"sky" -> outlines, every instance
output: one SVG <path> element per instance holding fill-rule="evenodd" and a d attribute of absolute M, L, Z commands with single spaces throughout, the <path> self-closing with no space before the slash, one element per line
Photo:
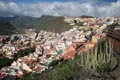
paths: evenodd
<path fill-rule="evenodd" d="M 116 16 L 120 16 L 120 0 L 0 0 L 0 16 L 12 16 L 14 15 L 23 16 L 40 17 L 41 15 L 45 15 L 60 16 L 75 16 L 88 15 L 96 17 L 101 17 Z"/>
<path fill-rule="evenodd" d="M 118 0 L 1 0 L 4 1 L 11 2 L 9 1 L 14 2 L 20 3 L 19 2 L 25 3 L 29 3 L 42 2 L 67 2 L 71 1 L 78 2 L 83 2 L 92 1 L 105 2 L 116 2 Z"/>

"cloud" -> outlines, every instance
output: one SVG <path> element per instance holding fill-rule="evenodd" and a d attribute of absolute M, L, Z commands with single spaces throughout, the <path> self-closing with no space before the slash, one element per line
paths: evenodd
<path fill-rule="evenodd" d="M 110 3 L 105 5 L 99 6 L 94 5 L 88 2 L 87 3 L 71 2 L 72 1 L 68 2 L 46 2 L 30 3 L 22 3 L 8 2 L 0 1 L 0 16 L 18 15 L 30 16 L 35 17 L 40 17 L 42 15 L 46 15 L 63 16 L 73 16 L 88 15 L 101 17 L 102 16 L 120 16 L 120 10 L 119 12 L 120 4 L 120 0 L 119 1 Z"/>

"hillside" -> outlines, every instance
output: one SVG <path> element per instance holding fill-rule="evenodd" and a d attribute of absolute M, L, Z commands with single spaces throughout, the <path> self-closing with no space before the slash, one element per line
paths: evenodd
<path fill-rule="evenodd" d="M 0 20 L 0 35 L 8 35 L 14 33 L 15 29 L 11 23 L 3 20 Z"/>
<path fill-rule="evenodd" d="M 10 22 L 14 27 L 19 28 L 28 28 L 32 25 L 33 21 L 37 18 L 25 16 L 15 16 L 13 17 L 0 17 L 0 20 L 2 20 Z"/>
<path fill-rule="evenodd" d="M 32 27 L 38 30 L 42 30 L 40 29 L 44 30 L 56 32 L 60 32 L 59 33 L 67 30 L 71 28 L 70 25 L 64 22 L 64 18 L 62 17 L 46 16 L 42 16 L 42 17 L 37 19 L 33 22 L 33 26 Z"/>
<path fill-rule="evenodd" d="M 36 18 L 25 16 L 14 16 L 12 20 L 10 21 L 13 25 L 14 26 L 17 28 L 29 28 L 33 23 L 33 22 Z"/>
<path fill-rule="evenodd" d="M 15 19 L 15 17 L 0 17 L 0 20 L 9 21 L 11 21 Z"/>
<path fill-rule="evenodd" d="M 87 15 L 83 15 L 79 17 L 83 18 L 95 18 L 93 16 Z"/>
<path fill-rule="evenodd" d="M 67 30 L 71 28 L 70 25 L 65 22 L 64 21 L 64 17 L 58 17 L 52 16 L 44 15 L 39 18 L 30 17 L 26 16 L 21 16 L 7 17 L 0 17 L 0 20 L 4 20 L 8 21 L 16 28 L 20 29 L 29 28 L 33 28 L 38 30 L 36 31 L 44 30 L 58 32 L 62 32 Z"/>

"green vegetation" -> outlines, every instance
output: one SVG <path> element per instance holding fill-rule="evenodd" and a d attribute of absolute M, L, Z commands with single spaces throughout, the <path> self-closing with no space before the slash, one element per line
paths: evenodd
<path fill-rule="evenodd" d="M 38 19 L 33 22 L 33 28 L 37 29 L 38 30 L 44 30 L 48 31 L 59 32 L 59 33 L 70 29 L 71 28 L 69 24 L 65 22 L 64 23 L 64 18 L 62 17 L 46 16 L 42 16 L 42 17 Z"/>
<path fill-rule="evenodd" d="M 30 47 L 32 48 L 26 48 L 28 49 L 18 51 L 18 52 L 15 56 L 15 58 L 18 58 L 23 57 L 32 53 L 35 51 L 35 47 Z"/>
<path fill-rule="evenodd" d="M 83 22 L 79 22 L 81 23 L 75 23 L 76 26 L 83 26 Z"/>
<path fill-rule="evenodd" d="M 83 15 L 79 17 L 83 18 L 95 18 L 93 16 L 85 15 Z"/>
<path fill-rule="evenodd" d="M 114 30 L 115 27 L 120 25 L 117 23 L 112 23 L 114 24 L 108 25 L 107 30 Z"/>
<path fill-rule="evenodd" d="M 13 27 L 14 25 L 17 29 L 18 28 L 22 29 L 29 28 L 32 26 L 34 20 L 35 20 L 37 19 L 33 17 L 23 16 L 16 16 L 12 17 L 12 19 L 10 21 L 12 25 L 13 23 Z"/>
<path fill-rule="evenodd" d="M 49 65 L 49 67 L 54 67 L 61 61 L 59 60 L 53 60 Z"/>
<path fill-rule="evenodd" d="M 34 80 L 34 77 L 38 75 L 35 73 L 29 73 L 24 76 L 24 79 L 21 80 Z"/>
<path fill-rule="evenodd" d="M 51 31 L 55 32 L 59 32 L 59 33 L 70 29 L 71 28 L 69 24 L 65 22 L 64 21 L 64 17 L 58 17 L 52 16 L 44 15 L 39 18 L 37 18 L 26 16 L 21 16 L 7 17 L 0 17 L 0 20 L 4 20 L 11 23 L 17 30 L 18 28 L 18 31 L 22 32 L 21 28 L 22 29 L 31 28 L 35 29 L 39 32 L 41 30 Z"/>
<path fill-rule="evenodd" d="M 110 42 L 109 45 L 106 41 L 104 49 L 105 48 L 104 52 L 103 49 L 102 51 L 101 45 L 100 45 L 96 47 L 92 50 L 91 50 L 86 53 L 86 52 L 82 54 L 81 55 L 81 60 L 80 64 L 84 67 L 88 68 L 90 70 L 94 71 L 99 70 L 102 74 L 103 72 L 112 71 L 114 69 L 117 64 L 117 59 L 113 56 L 112 51 L 112 46 Z M 100 48 L 98 51 L 99 46 Z"/>
<path fill-rule="evenodd" d="M 15 29 L 12 24 L 6 21 L 2 20 L 0 20 L 0 35 L 8 35 L 13 34 Z"/>
<path fill-rule="evenodd" d="M 8 66 L 12 65 L 11 64 L 15 59 L 2 58 L 0 58 L 0 69 L 3 67 Z"/>
<path fill-rule="evenodd" d="M 39 18 L 30 17 L 26 16 L 18 16 L 12 17 L 14 18 L 10 20 L 11 24 L 14 24 L 12 25 L 19 29 L 30 28 L 32 28 L 38 30 L 38 31 L 43 30 L 51 31 L 58 32 L 62 32 L 67 30 L 71 28 L 70 25 L 65 22 L 64 21 L 64 17 L 58 17 L 52 16 L 44 15 Z"/>

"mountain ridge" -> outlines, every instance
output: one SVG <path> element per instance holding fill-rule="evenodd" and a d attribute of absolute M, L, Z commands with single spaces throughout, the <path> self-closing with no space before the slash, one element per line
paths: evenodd
<path fill-rule="evenodd" d="M 10 35 L 15 33 L 16 28 L 9 22 L 4 20 L 0 20 L 0 35 Z"/>
<path fill-rule="evenodd" d="M 59 16 L 61 17 L 59 17 L 47 15 L 43 15 L 39 18 L 32 17 L 26 16 L 21 16 L 7 17 L 0 17 L 0 21 L 1 19 L 4 20 L 9 21 L 15 28 L 20 29 L 24 29 L 28 28 L 26 29 L 32 28 L 37 30 L 38 31 L 42 30 L 51 31 L 60 32 L 58 33 L 65 31 L 65 30 L 69 30 L 71 28 L 69 24 L 65 22 L 64 21 L 64 17 Z"/>

